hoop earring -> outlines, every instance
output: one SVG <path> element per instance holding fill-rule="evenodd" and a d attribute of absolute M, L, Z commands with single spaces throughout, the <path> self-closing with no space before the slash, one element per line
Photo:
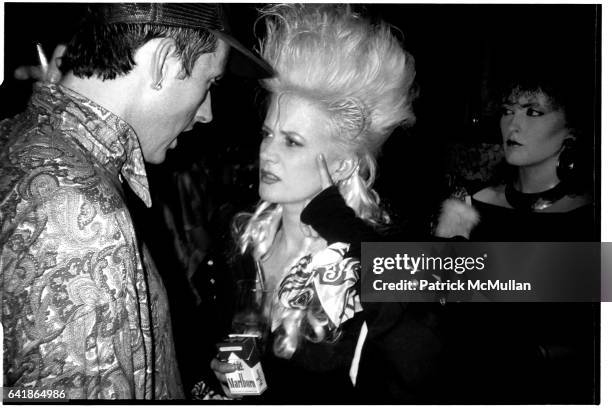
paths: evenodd
<path fill-rule="evenodd" d="M 574 139 L 565 139 L 563 143 L 563 147 L 558 159 L 556 168 L 556 172 L 557 176 L 561 181 L 566 180 L 572 176 L 575 171 L 576 163 L 576 148 Z"/>

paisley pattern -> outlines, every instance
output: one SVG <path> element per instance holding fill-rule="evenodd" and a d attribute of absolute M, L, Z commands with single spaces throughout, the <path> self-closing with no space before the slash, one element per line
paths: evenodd
<path fill-rule="evenodd" d="M 183 399 L 182 388 L 176 362 L 166 292 L 146 249 L 138 246 L 129 212 L 123 202 L 119 174 L 147 205 L 151 204 L 142 155 L 135 133 L 125 122 L 96 104 L 60 85 L 37 85 L 27 110 L 14 118 L 0 122 L 0 255 L 2 318 L 4 333 L 4 373 L 7 386 L 65 389 L 70 399 Z"/>

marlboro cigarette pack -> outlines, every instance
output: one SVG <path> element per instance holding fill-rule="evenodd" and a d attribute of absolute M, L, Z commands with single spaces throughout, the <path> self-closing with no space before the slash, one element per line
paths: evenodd
<path fill-rule="evenodd" d="M 266 390 L 267 386 L 262 367 L 259 354 L 256 345 L 256 338 L 252 336 L 230 335 L 230 338 L 223 342 L 217 344 L 218 352 L 218 359 L 235 365 L 236 371 L 226 374 L 227 383 L 231 393 L 234 395 L 259 395 Z"/>

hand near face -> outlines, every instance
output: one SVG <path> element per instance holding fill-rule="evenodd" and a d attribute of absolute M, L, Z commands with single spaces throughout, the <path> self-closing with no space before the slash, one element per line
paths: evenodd
<path fill-rule="evenodd" d="M 338 149 L 331 127 L 330 114 L 308 99 L 290 94 L 273 97 L 262 129 L 262 140 L 260 148 L 260 178 L 259 193 L 261 198 L 266 201 L 283 205 L 302 206 L 322 190 L 318 157 L 323 151 L 329 159 Z"/>
<path fill-rule="evenodd" d="M 62 74 L 59 68 L 61 62 L 61 58 L 66 50 L 66 45 L 60 44 L 55 48 L 52 56 L 48 63 L 48 67 L 46 73 L 43 70 L 41 66 L 19 66 L 14 72 L 14 78 L 20 80 L 31 80 L 54 83 L 58 83 L 62 79 Z"/>
<path fill-rule="evenodd" d="M 316 162 L 321 184 L 321 192 L 334 184 L 333 180 L 328 168 L 326 160 L 323 154 L 318 154 L 316 160 Z M 301 227 L 303 232 L 305 236 L 310 237 L 318 237 L 319 235 L 311 226 L 301 223 L 300 227 Z M 305 200 L 303 209 L 304 209 L 311 200 Z"/>

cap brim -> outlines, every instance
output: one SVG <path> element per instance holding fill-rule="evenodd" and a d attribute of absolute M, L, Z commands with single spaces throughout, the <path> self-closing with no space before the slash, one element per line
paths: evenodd
<path fill-rule="evenodd" d="M 267 78 L 275 76 L 275 71 L 266 61 L 257 56 L 246 48 L 237 40 L 229 34 L 216 30 L 208 30 L 220 39 L 227 43 L 235 52 L 231 53 L 229 58 L 228 65 L 230 71 L 236 75 L 243 77 L 254 78 Z"/>

